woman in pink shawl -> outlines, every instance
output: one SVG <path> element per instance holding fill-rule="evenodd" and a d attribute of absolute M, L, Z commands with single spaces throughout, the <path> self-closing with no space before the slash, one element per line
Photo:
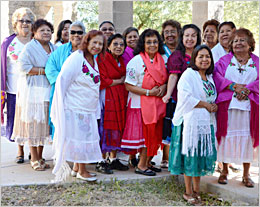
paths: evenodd
<path fill-rule="evenodd" d="M 217 130 L 216 135 L 219 143 L 218 150 L 218 161 L 223 163 L 223 170 L 218 180 L 219 184 L 227 184 L 228 167 L 228 163 L 232 163 L 243 164 L 243 173 L 242 182 L 247 187 L 254 187 L 254 183 L 249 176 L 250 164 L 254 159 L 254 152 L 257 152 L 259 144 L 259 57 L 253 54 L 255 46 L 255 41 L 251 32 L 245 28 L 241 28 L 235 32 L 234 38 L 231 43 L 231 52 L 220 59 L 215 65 L 214 80 L 217 88 L 218 96 L 216 101 L 219 109 L 217 113 Z"/>

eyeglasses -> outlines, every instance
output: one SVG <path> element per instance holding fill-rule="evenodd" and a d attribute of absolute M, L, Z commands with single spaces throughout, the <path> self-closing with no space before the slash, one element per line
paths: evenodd
<path fill-rule="evenodd" d="M 241 39 L 243 38 L 239 39 L 234 39 L 233 43 L 239 43 L 237 42 L 243 43 L 247 41 L 247 39 L 245 38 Z"/>
<path fill-rule="evenodd" d="M 72 35 L 78 34 L 79 35 L 83 35 L 83 31 L 79 31 L 71 30 L 70 33 Z"/>
<path fill-rule="evenodd" d="M 153 45 L 151 44 L 156 45 L 160 42 L 156 41 L 152 41 L 154 42 L 148 41 L 146 42 L 145 43 L 145 44 L 149 45 Z"/>
<path fill-rule="evenodd" d="M 29 20 L 25 20 L 21 19 L 23 20 L 18 20 L 19 23 L 24 24 L 22 23 L 30 24 L 33 22 Z"/>
<path fill-rule="evenodd" d="M 101 29 L 102 32 L 109 31 L 111 32 L 114 31 L 114 28 L 110 27 L 111 28 L 105 28 L 105 27 Z"/>
<path fill-rule="evenodd" d="M 118 43 L 117 42 L 113 43 L 114 48 L 115 47 L 120 46 L 120 47 L 124 47 L 124 43 Z"/>
<path fill-rule="evenodd" d="M 166 35 L 173 34 L 177 34 L 177 31 L 175 30 L 170 30 L 172 31 L 165 30 L 164 33 Z"/>

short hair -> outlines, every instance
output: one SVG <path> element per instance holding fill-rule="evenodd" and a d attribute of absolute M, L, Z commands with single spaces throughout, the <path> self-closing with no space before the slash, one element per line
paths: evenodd
<path fill-rule="evenodd" d="M 63 20 L 63 22 L 62 20 L 58 26 L 58 27 L 55 43 L 58 43 L 56 42 L 61 41 L 63 44 L 62 35 L 62 31 L 64 28 L 66 23 L 67 24 L 72 24 L 72 21 L 70 20 Z"/>
<path fill-rule="evenodd" d="M 121 38 L 123 40 L 124 44 L 124 50 L 126 47 L 126 40 L 125 39 L 121 34 L 117 33 L 115 34 L 110 36 L 107 41 L 107 51 L 111 53 L 108 49 L 108 48 L 111 44 L 113 40 L 117 38 Z"/>
<path fill-rule="evenodd" d="M 163 41 L 161 36 L 158 31 L 149 28 L 149 29 L 144 30 L 140 36 L 138 40 L 138 42 L 133 54 L 135 55 L 140 54 L 140 53 L 145 51 L 145 46 L 144 48 L 145 42 L 145 38 L 147 37 L 156 36 L 159 42 L 158 52 L 161 54 L 165 54 L 165 52 L 163 48 Z"/>
<path fill-rule="evenodd" d="M 245 28 L 240 28 L 234 32 L 234 36 L 233 37 L 237 36 L 246 35 L 247 37 L 247 42 L 250 48 L 249 49 L 249 53 L 252 53 L 255 49 L 255 40 L 253 36 L 253 33 L 249 30 Z M 233 38 L 230 43 L 230 49 L 232 53 L 234 53 L 233 50 L 233 46 L 232 48 L 234 38 Z"/>
<path fill-rule="evenodd" d="M 220 25 L 219 23 L 218 30 L 219 32 L 221 28 L 222 27 L 225 25 L 229 25 L 232 29 L 237 27 L 235 25 L 232 21 L 226 21 L 222 22 Z"/>
<path fill-rule="evenodd" d="M 84 24 L 80 21 L 76 21 L 72 23 L 69 28 L 69 32 L 70 32 L 72 27 L 75 26 L 80 27 L 82 30 L 84 35 L 86 32 L 86 30 Z"/>
<path fill-rule="evenodd" d="M 191 58 L 191 60 L 189 66 L 190 67 L 194 70 L 199 71 L 199 68 L 196 66 L 195 61 L 198 55 L 198 52 L 202 50 L 202 49 L 206 49 L 209 53 L 211 59 L 211 63 L 209 68 L 206 70 L 206 74 L 209 75 L 213 73 L 214 69 L 214 63 L 213 56 L 211 50 L 207 45 L 203 44 L 204 45 L 200 45 L 196 46 L 192 53 Z"/>
<path fill-rule="evenodd" d="M 54 32 L 54 29 L 52 24 L 46 20 L 44 19 L 39 19 L 33 24 L 32 29 L 33 35 L 37 32 L 38 28 L 39 28 L 43 25 L 45 25 L 49 27 L 52 33 Z"/>
<path fill-rule="evenodd" d="M 34 24 L 36 17 L 35 15 L 30 8 L 25 7 L 21 7 L 21 8 L 15 10 L 15 11 L 12 16 L 12 26 L 15 32 L 16 32 L 16 27 L 18 19 L 18 17 L 25 15 L 25 14 L 29 16 L 30 20 L 32 21 L 32 25 Z"/>
<path fill-rule="evenodd" d="M 178 46 L 177 44 L 176 50 L 182 51 L 181 52 L 184 58 L 186 50 L 186 49 L 183 43 L 183 37 L 185 30 L 191 28 L 195 30 L 197 34 L 197 42 L 194 48 L 199 45 L 201 44 L 201 31 L 198 26 L 197 26 L 194 24 L 186 24 L 188 25 L 184 25 L 181 31 L 178 41 Z"/>
<path fill-rule="evenodd" d="M 104 21 L 99 25 L 99 31 L 100 29 L 101 28 L 103 24 L 108 23 L 112 25 L 114 29 L 115 29 L 115 28 L 114 24 L 110 21 L 106 21 L 108 20 Z"/>
<path fill-rule="evenodd" d="M 163 41 L 164 39 L 164 29 L 167 28 L 165 27 L 169 25 L 177 29 L 178 37 L 180 34 L 181 28 L 181 24 L 177 21 L 170 19 L 171 20 L 166 20 L 162 25 L 162 29 L 161 34 Z"/>
<path fill-rule="evenodd" d="M 203 25 L 203 34 L 205 30 L 208 25 L 214 25 L 216 28 L 217 34 L 219 32 L 218 27 L 220 23 L 220 22 L 214 19 L 213 19 L 206 21 Z"/>
<path fill-rule="evenodd" d="M 101 31 L 97 30 L 93 30 L 89 31 L 84 37 L 83 35 L 83 38 L 79 47 L 79 49 L 83 51 L 85 55 L 89 53 L 88 48 L 89 43 L 92 38 L 96 36 L 102 36 L 103 40 L 103 47 L 101 52 L 104 56 L 105 54 L 105 53 L 107 46 L 107 41 L 105 37 Z"/>
<path fill-rule="evenodd" d="M 138 36 L 139 34 L 138 29 L 134 27 L 129 27 L 125 29 L 122 35 L 123 35 L 123 36 L 126 40 L 126 37 L 129 33 L 133 31 L 137 32 Z"/>

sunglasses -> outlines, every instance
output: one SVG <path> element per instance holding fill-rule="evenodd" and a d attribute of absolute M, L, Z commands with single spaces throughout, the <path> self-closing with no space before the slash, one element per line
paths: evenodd
<path fill-rule="evenodd" d="M 18 20 L 19 23 L 24 24 L 22 23 L 30 24 L 33 22 L 29 20 Z"/>
<path fill-rule="evenodd" d="M 83 35 L 83 31 L 79 31 L 71 30 L 70 33 L 72 35 L 78 34 L 79 35 Z"/>
<path fill-rule="evenodd" d="M 101 30 L 102 32 L 109 31 L 111 32 L 115 30 L 111 27 L 109 28 L 102 28 Z"/>

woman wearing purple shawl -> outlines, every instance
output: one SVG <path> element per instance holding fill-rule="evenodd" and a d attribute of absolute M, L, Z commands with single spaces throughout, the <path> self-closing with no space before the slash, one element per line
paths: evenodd
<path fill-rule="evenodd" d="M 218 141 L 218 161 L 223 163 L 223 170 L 218 180 L 219 184 L 227 184 L 228 167 L 228 163 L 232 163 L 243 164 L 243 173 L 242 182 L 247 187 L 254 187 L 254 182 L 249 178 L 250 163 L 253 162 L 255 153 L 258 151 L 259 141 L 259 57 L 253 54 L 255 46 L 255 41 L 252 34 L 248 29 L 241 28 L 235 32 L 234 38 L 231 43 L 231 52 L 220 59 L 215 65 L 214 78 L 218 95 L 216 102 L 218 104 L 217 121 L 217 130 L 216 134 Z"/>
<path fill-rule="evenodd" d="M 15 141 L 10 139 L 13 131 L 13 126 L 14 120 L 16 99 L 17 85 L 17 81 L 19 73 L 18 66 L 18 57 L 24 46 L 24 45 L 30 41 L 32 36 L 31 27 L 35 20 L 35 16 L 33 12 L 28 8 L 18 8 L 13 14 L 12 17 L 12 22 L 13 30 L 16 32 L 4 40 L 1 46 L 1 123 L 4 124 L 4 115 L 3 111 L 6 103 L 7 111 L 7 119 L 5 129 L 1 130 L 1 135 L 6 136 L 11 142 Z M 18 145 L 18 154 L 16 158 L 16 163 L 24 163 L 24 155 L 23 146 Z"/>

